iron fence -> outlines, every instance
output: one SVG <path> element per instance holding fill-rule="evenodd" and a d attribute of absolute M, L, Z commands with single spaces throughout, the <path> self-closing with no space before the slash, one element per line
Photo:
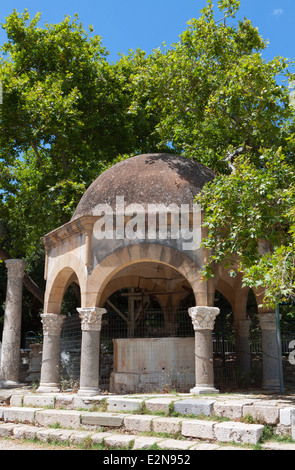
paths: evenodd
<path fill-rule="evenodd" d="M 182 338 L 195 336 L 191 320 L 186 309 L 179 309 L 173 312 L 168 312 L 168 317 L 173 315 L 174 323 L 167 325 L 164 320 L 163 312 L 155 309 L 146 310 L 144 314 L 138 315 L 136 323 L 131 330 L 124 318 L 115 311 L 110 309 L 104 316 L 101 332 L 100 377 L 101 386 L 103 390 L 109 390 L 111 374 L 113 370 L 114 348 L 114 339 L 127 338 L 154 338 L 177 337 Z M 216 386 L 221 390 L 231 389 L 245 383 L 245 378 L 241 378 L 236 359 L 236 348 L 232 325 L 226 310 L 224 317 L 219 320 L 213 332 L 214 371 Z M 77 314 L 67 316 L 63 325 L 60 344 L 61 348 L 61 374 L 65 382 L 71 386 L 74 382 L 78 383 L 80 374 L 81 346 L 82 335 L 80 318 Z M 254 322 L 250 332 L 249 340 L 251 357 L 251 377 L 248 377 L 250 383 L 260 383 L 262 374 L 261 361 L 262 352 L 261 341 L 261 331 Z M 295 339 L 295 328 L 294 331 L 282 331 L 282 353 L 286 356 L 290 353 L 289 346 L 290 342 Z M 174 386 L 178 391 L 183 390 L 183 383 L 186 375 L 179 375 Z M 127 318 L 127 311 L 122 311 L 123 315 Z M 167 378 L 166 385 L 169 382 Z"/>

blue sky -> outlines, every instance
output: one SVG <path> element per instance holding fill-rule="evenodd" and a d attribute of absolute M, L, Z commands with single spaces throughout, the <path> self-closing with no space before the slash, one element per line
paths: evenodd
<path fill-rule="evenodd" d="M 187 21 L 192 18 L 200 17 L 200 10 L 206 5 L 206 0 L 93 0 L 1 0 L 1 9 L 0 20 L 1 24 L 14 8 L 21 13 L 26 7 L 32 16 L 38 12 L 42 12 L 42 22 L 58 23 L 66 16 L 77 13 L 86 30 L 90 23 L 94 28 L 94 33 L 102 36 L 103 45 L 110 51 L 110 60 L 117 61 L 119 51 L 126 54 L 129 49 L 141 48 L 148 53 L 153 49 L 161 46 L 164 41 L 168 46 L 177 41 L 179 36 L 187 27 Z M 293 28 L 295 23 L 295 0 L 241 0 L 241 7 L 237 18 L 248 17 L 257 26 L 261 35 L 270 41 L 270 45 L 264 55 L 267 60 L 277 55 L 291 58 L 295 57 L 295 45 Z M 0 45 L 5 41 L 5 32 L 0 30 Z"/>

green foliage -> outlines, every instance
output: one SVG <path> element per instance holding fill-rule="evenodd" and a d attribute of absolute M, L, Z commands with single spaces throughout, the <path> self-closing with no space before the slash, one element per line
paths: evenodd
<path fill-rule="evenodd" d="M 205 213 L 205 225 L 208 233 L 203 245 L 211 251 L 210 263 L 224 263 L 234 271 L 237 267 L 244 275 L 244 284 L 257 289 L 266 287 L 266 301 L 273 306 L 278 302 L 289 299 L 294 293 L 294 214 L 295 192 L 295 175 L 294 166 L 289 164 L 279 148 L 276 152 L 268 150 L 260 159 L 260 168 L 255 165 L 245 156 L 238 158 L 235 163 L 235 171 L 228 175 L 221 175 L 217 177 L 213 184 L 207 186 L 197 200 L 201 203 Z M 211 267 L 208 264 L 205 275 L 210 276 Z"/>
<path fill-rule="evenodd" d="M 212 3 L 209 1 L 200 18 L 191 20 L 186 31 L 181 34 L 179 42 L 164 51 L 156 50 L 148 57 L 135 78 L 138 86 L 136 106 L 141 105 L 143 97 L 146 102 L 146 108 L 148 113 L 159 113 L 159 120 L 156 130 L 163 143 L 171 143 L 177 152 L 196 159 L 219 171 L 227 171 L 224 159 L 236 149 L 247 145 L 249 154 L 255 163 L 259 157 L 261 146 L 268 147 L 281 144 L 284 133 L 282 125 L 289 115 L 289 88 L 278 85 L 276 78 L 280 74 L 287 73 L 288 61 L 282 58 L 276 58 L 268 62 L 263 59 L 261 53 L 267 45 L 250 21 L 245 19 L 234 26 L 215 21 Z M 239 2 L 233 1 L 219 2 L 222 10 L 226 9 L 226 16 L 234 15 Z"/>
<path fill-rule="evenodd" d="M 91 26 L 87 33 L 77 18 L 66 17 L 60 24 L 39 26 L 40 14 L 31 19 L 27 10 L 22 14 L 13 11 L 3 26 L 8 36 L 0 60 L 0 80 L 3 86 L 3 100 L 0 128 L 0 246 L 8 250 L 11 256 L 26 258 L 32 270 L 43 263 L 41 236 L 69 221 L 76 205 L 87 187 L 99 174 L 117 161 L 138 153 L 168 150 L 202 162 L 216 172 L 215 182 L 206 186 L 198 199 L 205 211 L 205 225 L 209 234 L 203 244 L 211 254 L 205 273 L 208 277 L 213 264 L 226 263 L 234 276 L 237 269 L 243 273 L 244 283 L 254 288 L 266 288 L 266 299 L 271 304 L 294 297 L 294 242 L 295 234 L 294 185 L 295 107 L 291 91 L 294 76 L 290 72 L 291 61 L 278 56 L 267 62 L 262 55 L 267 43 L 248 19 L 237 21 L 235 16 L 239 8 L 239 0 L 218 0 L 218 7 L 225 21 L 215 21 L 212 1 L 208 0 L 198 19 L 192 19 L 176 43 L 147 55 L 141 50 L 131 51 L 110 65 L 100 37 L 94 35 Z"/>
<path fill-rule="evenodd" d="M 99 36 L 92 36 L 84 30 L 76 15 L 72 21 L 68 16 L 59 24 L 52 25 L 46 24 L 44 28 L 38 26 L 40 14 L 31 19 L 27 10 L 22 15 L 14 11 L 7 19 L 3 27 L 6 31 L 8 40 L 2 48 L 2 57 L 0 63 L 0 79 L 3 85 L 3 99 L 0 141 L 0 220 L 4 222 L 1 242 L 9 251 L 11 256 L 28 257 L 41 245 L 40 237 L 69 220 L 79 200 L 91 182 L 121 154 L 133 154 L 139 151 L 149 151 L 152 145 L 151 122 L 140 108 L 131 114 L 129 110 L 133 94 L 132 73 L 143 58 L 143 53 L 133 54 L 111 66 L 107 60 L 107 54 Z"/>

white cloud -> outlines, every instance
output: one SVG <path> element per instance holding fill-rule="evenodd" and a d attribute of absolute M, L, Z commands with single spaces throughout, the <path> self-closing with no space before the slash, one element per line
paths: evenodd
<path fill-rule="evenodd" d="M 273 12 L 273 15 L 278 17 L 279 16 L 283 15 L 283 9 L 279 8 L 277 10 L 276 8 Z"/>

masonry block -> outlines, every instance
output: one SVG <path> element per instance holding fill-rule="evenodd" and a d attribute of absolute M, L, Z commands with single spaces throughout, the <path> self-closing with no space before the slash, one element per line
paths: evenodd
<path fill-rule="evenodd" d="M 145 405 L 148 410 L 152 412 L 163 412 L 168 413 L 170 405 L 176 401 L 178 400 L 176 399 L 165 397 L 157 397 L 159 398 L 155 398 L 149 399 L 145 401 Z"/>
<path fill-rule="evenodd" d="M 80 427 L 81 422 L 80 415 L 81 417 L 81 412 L 69 410 L 43 410 L 41 411 L 37 411 L 35 417 L 37 423 L 42 426 L 46 427 L 58 424 L 62 427 L 67 428 L 71 428 L 76 429 Z"/>
<path fill-rule="evenodd" d="M 211 440 L 215 439 L 214 427 L 218 422 L 212 421 L 187 419 L 182 422 L 182 430 L 181 432 L 183 436 L 188 437 L 192 437 L 202 439 L 207 439 Z"/>
<path fill-rule="evenodd" d="M 128 435 L 116 434 L 118 435 L 114 435 L 104 438 L 104 442 L 107 447 L 118 448 L 124 447 L 129 448 L 129 446 L 132 446 L 132 442 L 134 441 L 137 436 L 135 435 Z"/>
<path fill-rule="evenodd" d="M 54 408 L 55 402 L 55 397 L 52 395 L 41 395 L 43 394 L 38 395 L 30 394 L 32 395 L 27 395 L 23 397 L 23 406 L 39 407 L 49 407 Z"/>
<path fill-rule="evenodd" d="M 279 422 L 280 410 L 279 408 L 274 406 L 260 405 L 249 405 L 251 406 L 246 405 L 243 409 L 243 416 L 251 415 L 254 420 L 259 422 L 262 423 L 273 425 L 277 424 Z"/>
<path fill-rule="evenodd" d="M 252 405 L 253 401 L 249 400 L 230 400 L 226 402 L 222 402 L 216 401 L 214 404 L 213 411 L 214 409 L 214 414 L 219 417 L 226 417 L 233 420 L 242 418 L 243 416 L 243 410 L 244 406 L 248 405 Z"/>
<path fill-rule="evenodd" d="M 188 399 L 175 402 L 174 407 L 175 411 L 180 414 L 187 415 L 191 414 L 197 416 L 201 415 L 210 416 L 212 412 L 215 401 L 211 400 L 201 399 Z"/>
<path fill-rule="evenodd" d="M 5 422 L 24 423 L 35 424 L 35 415 L 37 411 L 42 409 L 35 408 L 15 407 L 12 407 L 4 409 L 3 417 Z"/>
<path fill-rule="evenodd" d="M 112 412 L 129 411 L 137 411 L 140 407 L 144 401 L 144 399 L 122 398 L 108 398 L 107 401 L 108 407 L 108 411 Z"/>
<path fill-rule="evenodd" d="M 218 441 L 225 442 L 234 442 L 244 444 L 257 444 L 263 435 L 264 427 L 263 425 L 255 424 L 247 424 L 236 422 L 223 422 L 215 425 L 215 436 Z"/>
<path fill-rule="evenodd" d="M 280 424 L 287 426 L 290 426 L 291 424 L 291 414 L 294 410 L 295 413 L 295 408 L 291 407 L 288 407 L 280 409 Z"/>
<path fill-rule="evenodd" d="M 182 419 L 180 418 L 171 418 L 173 417 L 165 418 L 161 418 L 157 417 L 157 418 L 153 420 L 153 431 L 156 432 L 166 433 L 173 434 L 180 433 L 181 431 L 181 427 Z"/>
<path fill-rule="evenodd" d="M 126 415 L 118 413 L 117 414 L 113 413 L 87 412 L 83 412 L 81 415 L 81 423 L 84 425 L 102 426 L 111 427 L 120 427 L 124 424 L 123 423 L 124 418 Z"/>
<path fill-rule="evenodd" d="M 124 419 L 124 426 L 128 431 L 135 432 L 148 432 L 152 431 L 152 422 L 154 418 L 157 418 L 155 416 L 147 415 L 133 415 L 131 416 L 126 416 Z"/>

